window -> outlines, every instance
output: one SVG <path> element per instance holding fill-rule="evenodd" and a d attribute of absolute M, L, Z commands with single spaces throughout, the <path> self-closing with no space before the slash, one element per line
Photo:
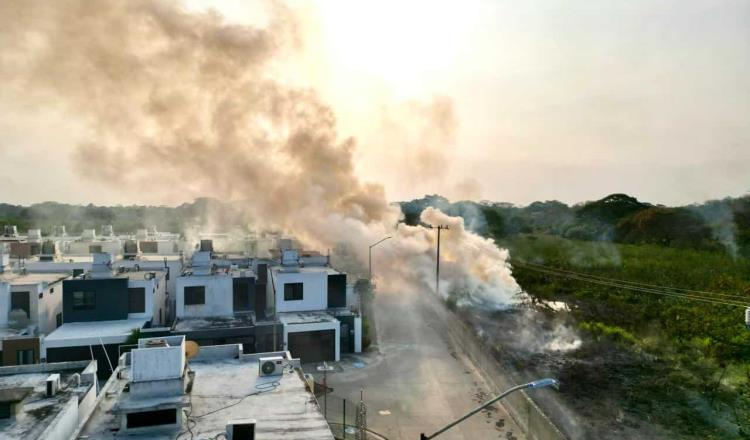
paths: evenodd
<path fill-rule="evenodd" d="M 284 301 L 294 301 L 303 300 L 303 283 L 288 283 L 284 285 Z"/>
<path fill-rule="evenodd" d="M 11 292 L 11 310 L 17 310 L 19 309 L 25 312 L 27 317 L 30 317 L 30 292 L 27 291 L 23 292 Z"/>
<path fill-rule="evenodd" d="M 4 403 L 0 403 L 0 419 L 7 419 L 11 418 L 12 412 L 12 403 L 8 402 L 2 402 Z"/>
<path fill-rule="evenodd" d="M 56 327 L 60 327 L 61 326 L 63 322 L 62 318 L 62 314 L 61 312 L 56 314 Z"/>
<path fill-rule="evenodd" d="M 21 350 L 16 350 L 16 365 L 25 365 L 34 363 L 34 349 L 23 349 Z"/>
<path fill-rule="evenodd" d="M 205 304 L 205 286 L 188 286 L 184 288 L 184 295 L 185 305 L 201 305 Z"/>
<path fill-rule="evenodd" d="M 72 274 L 74 278 L 75 278 L 83 274 L 84 272 L 84 270 L 82 269 L 73 269 Z"/>
<path fill-rule="evenodd" d="M 73 293 L 73 310 L 91 310 L 95 309 L 95 292 L 89 291 L 77 291 Z"/>
<path fill-rule="evenodd" d="M 233 311 L 246 311 L 250 310 L 250 303 L 249 284 L 245 280 L 234 281 L 233 288 Z"/>
<path fill-rule="evenodd" d="M 145 313 L 145 288 L 128 288 L 128 294 L 129 302 L 128 313 Z"/>
<path fill-rule="evenodd" d="M 149 411 L 126 414 L 127 425 L 127 429 L 151 426 L 177 424 L 177 410 L 173 409 L 167 409 L 163 410 Z"/>

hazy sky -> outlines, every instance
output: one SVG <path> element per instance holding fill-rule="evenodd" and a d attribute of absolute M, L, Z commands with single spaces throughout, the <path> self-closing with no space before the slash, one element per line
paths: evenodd
<path fill-rule="evenodd" d="M 651 202 L 676 205 L 750 192 L 750 1 L 589 1 L 377 1 L 292 2 L 300 15 L 302 52 L 280 63 L 279 74 L 289 82 L 316 89 L 335 109 L 342 136 L 357 137 L 357 170 L 363 179 L 384 184 L 390 200 L 418 197 L 430 193 L 522 203 L 552 199 L 573 202 L 598 198 L 613 192 L 625 192 Z M 82 203 L 161 202 L 155 194 L 137 194 L 80 178 L 80 169 L 71 164 L 71 148 L 87 129 L 75 116 L 34 108 L 21 108 L 7 100 L 0 100 L 0 202 L 29 203 L 47 200 Z M 435 137 L 414 121 L 422 106 L 436 101 L 453 103 L 455 134 Z M 188 8 L 199 10 L 214 7 L 234 22 L 262 23 L 261 7 L 242 1 L 195 1 L 188 2 Z M 437 172 L 418 180 L 412 177 L 418 161 L 433 157 Z M 412 153 L 412 149 L 429 152 L 427 156 Z"/>

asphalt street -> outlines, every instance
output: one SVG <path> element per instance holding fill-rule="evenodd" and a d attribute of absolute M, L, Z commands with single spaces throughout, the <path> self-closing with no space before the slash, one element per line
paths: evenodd
<path fill-rule="evenodd" d="M 429 434 L 462 415 L 490 398 L 489 390 L 469 362 L 449 342 L 444 320 L 438 317 L 426 301 L 435 301 L 431 298 L 414 295 L 381 293 L 377 294 L 374 304 L 378 333 L 377 347 L 365 354 L 346 357 L 336 367 L 336 371 L 327 375 L 328 386 L 334 389 L 326 398 L 320 397 L 321 406 L 327 400 L 328 420 L 334 422 L 341 422 L 343 418 L 343 399 L 347 401 L 347 424 L 354 424 L 354 406 L 358 401 L 362 389 L 367 407 L 367 426 L 391 440 L 404 439 L 418 440 L 421 432 Z M 512 440 L 525 438 L 502 406 L 495 405 L 441 435 L 439 439 L 499 439 Z M 316 374 L 319 383 L 323 379 Z"/>

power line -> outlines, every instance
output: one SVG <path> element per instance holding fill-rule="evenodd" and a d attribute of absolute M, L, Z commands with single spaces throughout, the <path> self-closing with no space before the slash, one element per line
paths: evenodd
<path fill-rule="evenodd" d="M 747 299 L 746 295 L 730 294 L 715 292 L 680 288 L 669 286 L 663 286 L 654 284 L 630 281 L 623 280 L 585 273 L 577 272 L 559 268 L 554 268 L 539 264 L 528 262 L 521 263 L 517 262 L 516 264 L 522 264 L 528 266 L 534 266 L 547 269 L 584 276 L 597 279 L 625 284 L 648 287 L 666 290 L 682 291 L 683 292 L 701 294 L 727 297 L 728 298 L 734 298 Z"/>
<path fill-rule="evenodd" d="M 577 273 L 569 271 L 562 272 L 552 268 L 544 267 L 545 268 L 531 266 L 521 263 L 513 263 L 518 267 L 547 274 L 600 285 L 638 292 L 672 297 L 682 299 L 691 300 L 721 305 L 747 308 L 748 304 L 730 300 L 724 300 L 689 294 L 670 292 L 666 292 L 662 290 L 648 288 L 625 284 L 617 282 L 613 282 L 590 278 L 585 274 Z"/>

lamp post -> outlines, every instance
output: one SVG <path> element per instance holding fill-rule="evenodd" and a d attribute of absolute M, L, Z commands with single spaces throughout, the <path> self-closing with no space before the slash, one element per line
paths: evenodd
<path fill-rule="evenodd" d="M 388 236 L 370 245 L 368 250 L 369 254 L 369 263 L 368 265 L 369 269 L 368 276 L 368 280 L 371 284 L 372 274 L 372 248 L 385 241 L 393 237 L 389 236 Z"/>
<path fill-rule="evenodd" d="M 513 387 L 509 389 L 487 402 L 483 404 L 451 423 L 445 426 L 431 435 L 420 434 L 420 440 L 429 440 L 434 438 L 461 422 L 492 404 L 512 393 L 519 390 L 529 388 L 533 389 L 538 388 L 543 388 L 551 386 L 558 387 L 559 383 L 556 379 L 546 378 Z"/>

